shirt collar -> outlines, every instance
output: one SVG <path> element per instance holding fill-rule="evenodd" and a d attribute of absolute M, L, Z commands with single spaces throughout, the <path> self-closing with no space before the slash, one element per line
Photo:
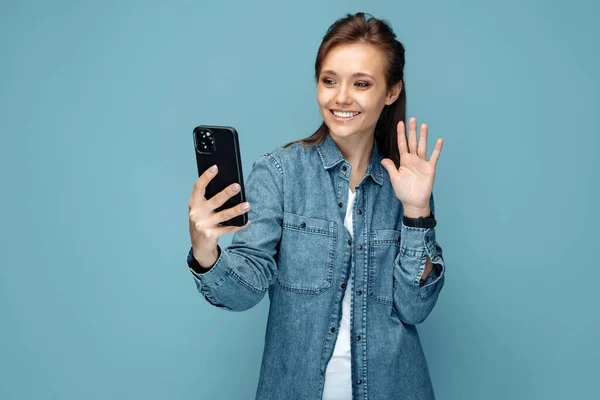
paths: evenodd
<path fill-rule="evenodd" d="M 335 166 L 345 160 L 339 148 L 328 132 L 323 141 L 317 145 L 317 149 L 324 167 L 327 170 Z M 377 142 L 375 139 L 370 162 L 367 168 L 365 175 L 371 176 L 374 181 L 380 185 L 383 185 L 383 167 L 381 164 L 382 157 L 379 155 Z"/>

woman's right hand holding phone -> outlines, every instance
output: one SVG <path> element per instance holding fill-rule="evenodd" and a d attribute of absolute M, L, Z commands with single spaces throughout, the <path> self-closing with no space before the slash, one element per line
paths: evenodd
<path fill-rule="evenodd" d="M 223 235 L 241 230 L 249 225 L 250 221 L 241 227 L 235 226 L 222 226 L 219 224 L 244 213 L 250 209 L 250 204 L 246 202 L 218 212 L 213 211 L 221 206 L 231 197 L 239 193 L 240 187 L 238 183 L 232 184 L 208 200 L 205 197 L 205 191 L 209 182 L 217 175 L 218 171 L 216 165 L 208 169 L 196 180 L 189 203 L 189 227 L 194 257 L 201 267 L 208 270 L 215 264 L 219 256 L 218 249 L 218 238 Z"/>

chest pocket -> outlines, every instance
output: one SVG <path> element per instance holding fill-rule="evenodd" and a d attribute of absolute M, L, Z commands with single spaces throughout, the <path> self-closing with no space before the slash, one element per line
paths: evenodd
<path fill-rule="evenodd" d="M 278 281 L 281 287 L 287 290 L 300 293 L 318 294 L 330 287 L 332 281 L 336 234 L 336 223 L 328 220 L 306 217 L 300 215 L 284 212 L 283 218 L 282 235 L 278 257 Z"/>
<path fill-rule="evenodd" d="M 370 237 L 370 254 L 369 277 L 368 293 L 375 301 L 386 304 L 393 304 L 393 283 L 394 261 L 399 252 L 401 235 L 400 231 L 394 230 L 372 230 Z"/>

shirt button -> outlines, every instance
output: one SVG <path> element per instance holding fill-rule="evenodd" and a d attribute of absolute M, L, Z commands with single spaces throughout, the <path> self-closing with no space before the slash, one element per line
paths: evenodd
<path fill-rule="evenodd" d="M 336 330 L 336 328 L 334 327 L 333 328 L 332 326 L 331 331 L 333 334 Z"/>
<path fill-rule="evenodd" d="M 429 241 L 429 237 L 427 236 L 425 236 L 425 242 L 428 243 Z"/>
<path fill-rule="evenodd" d="M 305 222 L 301 222 L 303 223 L 300 223 L 300 228 L 304 229 L 306 227 L 306 223 Z"/>
<path fill-rule="evenodd" d="M 358 290 L 357 293 L 357 295 L 360 295 L 358 296 L 362 295 L 362 290 Z"/>
<path fill-rule="evenodd" d="M 349 239 L 347 243 L 349 244 L 347 245 L 351 245 L 352 243 L 350 239 Z"/>
<path fill-rule="evenodd" d="M 356 209 L 356 213 L 359 215 L 363 214 L 362 213 L 362 210 L 358 209 L 357 211 Z"/>
<path fill-rule="evenodd" d="M 346 286 L 346 284 L 344 283 L 343 284 L 342 282 L 341 287 L 343 290 Z"/>
<path fill-rule="evenodd" d="M 343 203 L 341 202 L 339 202 L 338 205 L 338 207 L 342 208 L 343 207 Z"/>
<path fill-rule="evenodd" d="M 362 250 L 363 246 L 362 248 L 362 245 L 358 244 L 360 245 L 357 245 L 357 250 Z"/>
<path fill-rule="evenodd" d="M 347 169 L 346 165 L 345 167 L 344 165 L 342 168 L 343 171 L 346 171 Z"/>
<path fill-rule="evenodd" d="M 359 385 L 362 383 L 362 380 L 359 379 L 355 382 Z"/>
<path fill-rule="evenodd" d="M 359 335 L 357 335 L 356 338 L 357 341 L 361 339 L 361 336 Z"/>

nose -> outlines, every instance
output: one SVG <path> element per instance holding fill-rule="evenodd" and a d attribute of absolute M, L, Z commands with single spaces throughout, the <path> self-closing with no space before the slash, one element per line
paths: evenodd
<path fill-rule="evenodd" d="M 344 85 L 339 85 L 338 88 L 339 88 L 336 94 L 335 100 L 337 104 L 343 104 L 348 105 L 352 103 L 352 99 L 351 98 L 349 89 Z"/>

